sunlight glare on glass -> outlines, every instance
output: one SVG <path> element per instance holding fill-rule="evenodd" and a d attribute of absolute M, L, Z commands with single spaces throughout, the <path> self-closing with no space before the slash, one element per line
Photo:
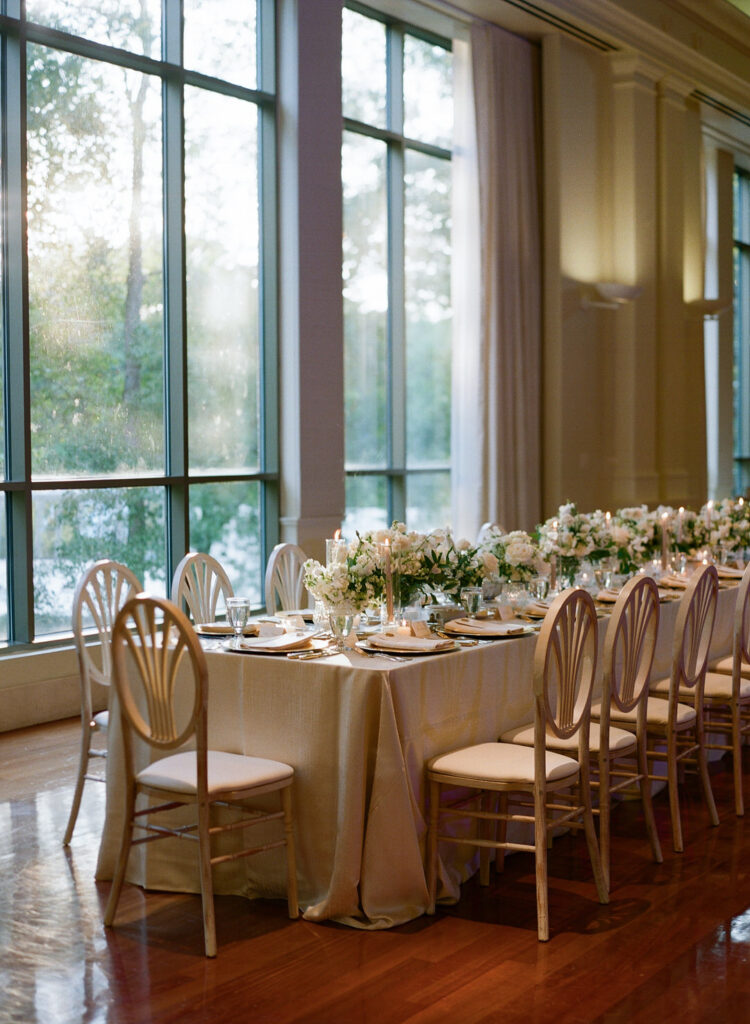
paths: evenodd
<path fill-rule="evenodd" d="M 385 128 L 387 119 L 386 106 L 386 33 L 384 24 L 345 8 L 342 13 L 342 107 L 344 116 L 380 128 Z"/>
<path fill-rule="evenodd" d="M 85 3 L 68 0 L 26 0 L 26 13 L 28 21 L 57 29 L 108 45 L 158 59 L 161 51 L 161 0 L 89 0 Z"/>
<path fill-rule="evenodd" d="M 407 34 L 404 40 L 404 133 L 406 137 L 446 148 L 451 148 L 453 128 L 452 72 L 452 56 L 450 51 Z"/>
<path fill-rule="evenodd" d="M 184 67 L 218 78 L 254 89 L 257 83 L 256 58 L 256 3 L 252 0 L 209 0 L 184 0 Z"/>

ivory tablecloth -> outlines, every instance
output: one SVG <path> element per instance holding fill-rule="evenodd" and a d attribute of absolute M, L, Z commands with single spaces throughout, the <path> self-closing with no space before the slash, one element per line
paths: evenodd
<path fill-rule="evenodd" d="M 333 919 L 356 927 L 385 928 L 413 919 L 426 911 L 427 895 L 423 864 L 425 825 L 424 763 L 431 757 L 456 747 L 496 739 L 501 732 L 531 719 L 533 711 L 531 672 L 536 636 L 524 636 L 450 653 L 395 662 L 367 658 L 355 652 L 304 663 L 280 657 L 207 651 L 209 670 L 209 745 L 218 749 L 269 757 L 289 763 L 295 768 L 294 790 L 300 903 L 308 920 Z M 132 849 L 127 879 L 151 889 L 199 892 L 196 850 L 188 843 L 170 839 Z M 215 868 L 215 892 L 281 897 L 285 894 L 284 862 L 277 850 Z M 98 879 L 112 878 L 122 819 L 122 746 L 117 723 L 110 730 L 107 770 L 107 808 L 97 867 Z M 457 898 L 460 883 L 475 870 L 475 850 L 451 844 L 441 855 L 441 898 Z M 654 673 L 669 674 L 677 602 L 662 604 Z M 730 651 L 735 589 L 721 591 L 712 654 Z M 600 652 L 607 620 L 600 621 Z"/>

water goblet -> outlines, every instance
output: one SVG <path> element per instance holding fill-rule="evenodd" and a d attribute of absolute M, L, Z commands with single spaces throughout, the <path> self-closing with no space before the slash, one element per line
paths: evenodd
<path fill-rule="evenodd" d="M 466 587 L 461 589 L 460 596 L 462 605 L 470 618 L 475 618 L 479 611 L 482 601 L 482 587 Z"/>
<path fill-rule="evenodd" d="M 545 601 L 549 592 L 549 576 L 538 575 L 531 582 L 531 591 L 534 598 L 539 601 Z"/>
<path fill-rule="evenodd" d="M 231 597 L 226 599 L 226 609 L 227 619 L 235 634 L 231 645 L 233 649 L 238 649 L 243 631 L 249 617 L 251 608 L 250 603 L 248 598 L 238 597 Z"/>
<path fill-rule="evenodd" d="M 334 609 L 329 612 L 329 625 L 334 638 L 334 646 L 337 651 L 342 652 L 346 649 L 345 640 L 352 630 L 354 622 L 354 616 L 352 613 Z"/>

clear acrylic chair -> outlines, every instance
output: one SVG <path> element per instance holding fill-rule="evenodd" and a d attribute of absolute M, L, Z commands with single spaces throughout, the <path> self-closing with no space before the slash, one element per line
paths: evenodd
<path fill-rule="evenodd" d="M 278 611 L 287 611 L 306 607 L 310 601 L 304 586 L 303 567 L 307 557 L 299 546 L 289 543 L 280 543 L 274 547 L 268 560 L 265 576 L 265 605 L 267 614 L 274 615 Z"/>
<path fill-rule="evenodd" d="M 584 829 L 599 902 L 606 904 L 609 899 L 597 841 L 592 810 L 589 765 L 590 706 L 597 660 L 597 618 L 592 596 L 580 589 L 568 589 L 554 600 L 540 630 L 535 650 L 533 680 L 535 710 L 533 747 L 515 743 L 487 742 L 432 757 L 427 766 L 430 804 L 427 849 L 428 913 L 435 913 L 438 849 L 439 842 L 476 845 L 480 850 L 480 883 L 489 883 L 489 850 L 497 850 L 497 869 L 502 871 L 504 850 L 521 850 L 535 853 L 538 937 L 545 942 L 549 937 L 547 846 L 556 827 L 580 827 Z M 533 825 L 534 843 L 507 840 L 507 823 Z M 462 818 L 476 822 L 478 834 L 440 830 L 441 823 Z M 550 734 L 575 743 L 575 758 L 549 749 L 545 741 Z M 441 802 L 443 790 L 469 790 L 469 794 Z"/>
<path fill-rule="evenodd" d="M 216 943 L 212 869 L 215 864 L 278 848 L 286 849 L 288 916 L 298 917 L 294 835 L 291 795 L 294 771 L 290 765 L 270 759 L 207 749 L 208 676 L 206 658 L 195 632 L 184 613 L 173 603 L 140 593 L 125 604 L 115 622 L 112 641 L 113 671 L 123 740 L 125 809 L 120 847 L 104 919 L 105 926 L 113 925 L 131 846 L 171 837 L 195 841 L 198 847 L 203 913 L 205 954 L 216 956 Z M 212 855 L 212 840 L 223 833 L 243 834 L 249 828 L 277 820 L 283 824 L 278 839 L 271 841 L 265 831 L 258 845 Z M 280 809 L 252 810 L 247 804 L 259 796 L 275 792 L 280 794 Z M 143 742 L 156 752 L 156 759 L 139 771 L 135 765 L 135 746 Z M 168 813 L 180 806 L 192 807 L 195 813 L 189 824 L 175 824 Z M 210 813 L 215 805 L 224 809 L 220 820 Z"/>
<path fill-rule="evenodd" d="M 111 680 L 111 632 L 117 614 L 124 603 L 143 588 L 141 583 L 132 571 L 120 563 L 110 560 L 99 560 L 81 575 L 75 591 L 72 614 L 72 625 L 80 675 L 81 717 L 81 740 L 78 772 L 73 800 L 63 841 L 66 846 L 70 843 L 75 826 L 86 780 L 104 781 L 103 776 L 87 774 L 91 758 L 106 758 L 106 747 L 92 745 L 95 734 L 106 734 L 109 718 L 108 710 L 93 712 L 92 684 L 109 687 Z M 90 642 L 98 637 L 98 644 Z"/>
<path fill-rule="evenodd" d="M 186 609 L 195 624 L 214 622 L 219 611 L 225 606 L 226 598 L 234 596 L 233 587 L 226 572 L 218 560 L 208 554 L 193 552 L 185 555 L 178 565 L 173 576 L 171 591 L 171 600 L 182 610 Z"/>

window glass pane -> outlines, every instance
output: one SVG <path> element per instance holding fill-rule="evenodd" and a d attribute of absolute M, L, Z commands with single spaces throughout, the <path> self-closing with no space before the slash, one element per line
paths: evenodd
<path fill-rule="evenodd" d="M 453 127 L 452 80 L 452 56 L 450 51 L 407 34 L 404 39 L 404 133 L 406 137 L 449 148 L 451 147 Z"/>
<path fill-rule="evenodd" d="M 406 481 L 407 499 L 406 521 L 410 529 L 419 532 L 427 532 L 447 526 L 451 520 L 450 472 L 446 471 L 434 473 L 407 475 Z"/>
<path fill-rule="evenodd" d="M 750 245 L 750 177 L 744 174 L 735 173 L 734 178 L 734 235 L 735 241 Z"/>
<path fill-rule="evenodd" d="M 256 88 L 256 2 L 250 0 L 185 0 L 183 33 L 184 63 L 186 68 L 252 88 Z"/>
<path fill-rule="evenodd" d="M 161 98 L 159 82 L 137 73 L 30 45 L 28 68 L 28 218 L 32 460 L 34 475 L 94 476 L 164 470 L 163 378 Z"/>
<path fill-rule="evenodd" d="M 32 500 L 33 521 L 35 630 L 37 636 L 62 631 L 70 631 L 72 602 L 76 584 L 83 571 L 97 559 L 108 558 L 123 563 L 135 573 L 148 592 L 165 595 L 165 508 L 163 488 L 125 488 L 42 491 L 34 494 Z"/>
<path fill-rule="evenodd" d="M 229 468 L 255 471 L 259 466 L 259 345 L 258 262 L 259 230 L 257 179 L 255 173 L 257 158 L 257 115 L 255 105 L 196 89 L 185 89 L 186 246 L 187 278 L 190 469 Z"/>
<path fill-rule="evenodd" d="M 357 531 L 362 532 L 388 527 L 388 494 L 386 477 L 377 476 L 349 476 L 346 480 L 346 517 L 342 525 L 343 536 L 348 539 L 352 539 Z"/>
<path fill-rule="evenodd" d="M 387 128 L 386 33 L 385 25 L 345 8 L 342 13 L 342 107 L 344 116 L 381 128 Z"/>
<path fill-rule="evenodd" d="M 8 637 L 8 597 L 7 582 L 8 578 L 7 567 L 6 509 L 6 494 L 0 494 L 0 641 L 5 642 Z"/>
<path fill-rule="evenodd" d="M 450 459 L 451 386 L 450 193 L 450 162 L 407 150 L 405 178 L 405 239 L 407 418 L 407 466 L 423 466 L 438 463 L 448 466 Z"/>
<path fill-rule="evenodd" d="M 27 17 L 29 21 L 58 29 L 109 45 L 158 59 L 161 51 L 161 0 L 88 0 L 84 3 L 67 0 L 26 0 Z"/>
<path fill-rule="evenodd" d="M 388 283 L 387 256 L 387 221 L 385 172 L 386 146 L 378 141 L 346 132 L 342 157 L 344 205 L 343 273 L 345 348 L 345 423 L 347 467 L 368 466 L 385 466 L 387 457 L 387 396 L 386 392 Z"/>
<path fill-rule="evenodd" d="M 223 565 L 230 579 L 235 593 L 249 597 L 254 606 L 260 606 L 263 601 L 261 585 L 263 560 L 260 549 L 260 485 L 256 482 L 237 482 L 231 483 L 193 485 L 190 489 L 190 549 L 211 554 Z"/>

